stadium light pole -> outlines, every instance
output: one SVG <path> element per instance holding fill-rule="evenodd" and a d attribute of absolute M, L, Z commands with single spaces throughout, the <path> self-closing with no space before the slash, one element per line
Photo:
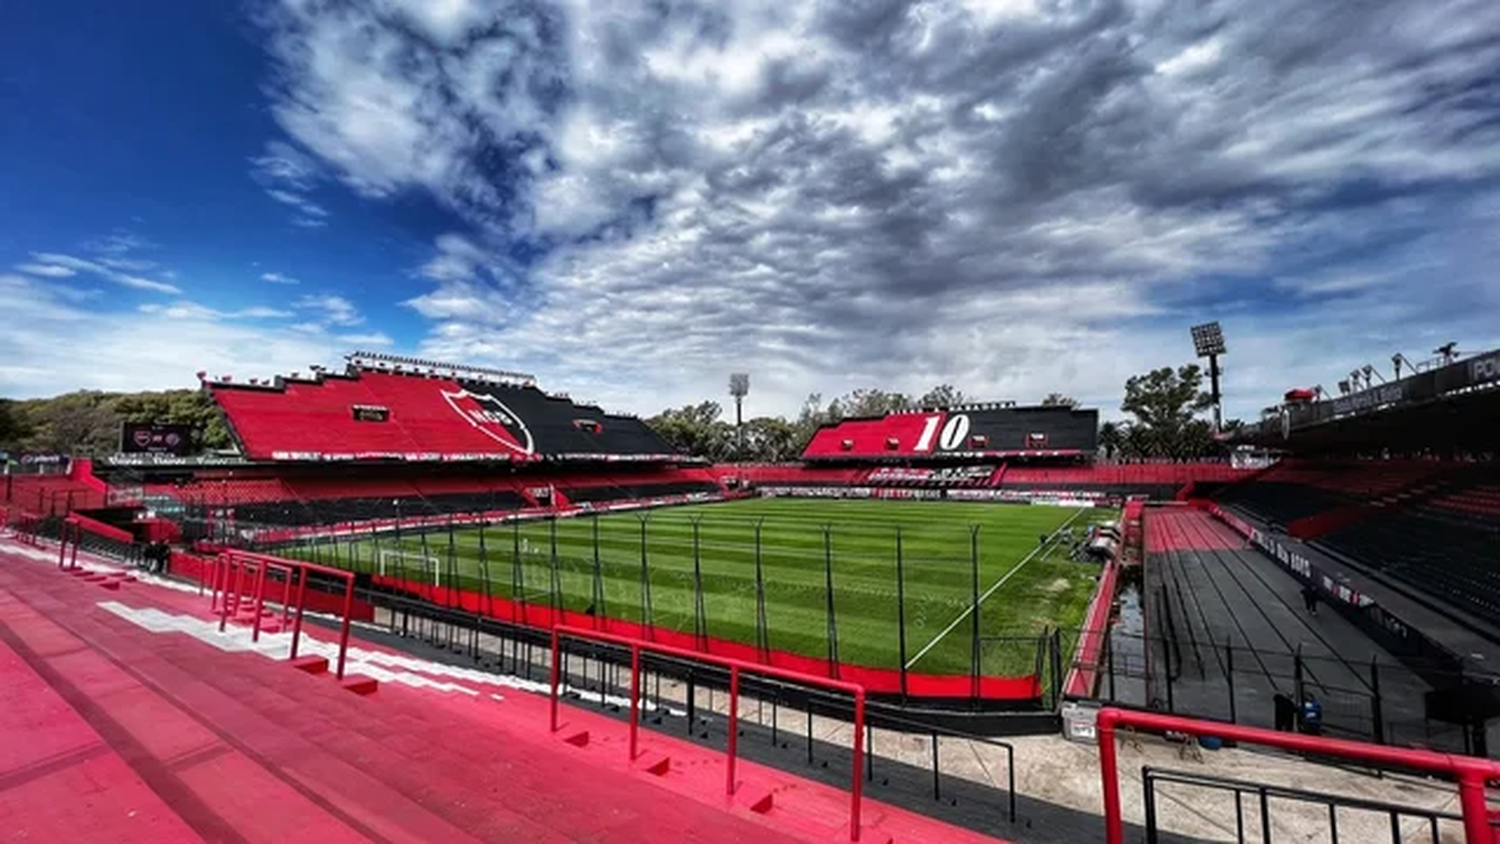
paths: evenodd
<path fill-rule="evenodd" d="M 1190 329 L 1197 357 L 1208 359 L 1211 385 L 1211 396 L 1213 408 L 1213 431 L 1216 436 L 1222 431 L 1222 405 L 1221 401 L 1219 357 L 1227 352 L 1221 326 L 1218 321 L 1194 326 Z"/>
<path fill-rule="evenodd" d="M 732 373 L 729 379 L 729 393 L 735 402 L 736 414 L 736 421 L 737 457 L 742 460 L 744 456 L 743 401 L 748 394 L 750 381 L 749 373 Z"/>

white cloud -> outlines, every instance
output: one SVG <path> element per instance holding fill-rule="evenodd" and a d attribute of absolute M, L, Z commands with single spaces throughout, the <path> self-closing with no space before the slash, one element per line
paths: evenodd
<path fill-rule="evenodd" d="M 261 280 L 274 284 L 291 285 L 295 285 L 300 284 L 300 280 L 277 272 L 267 272 L 260 276 Z"/>
<path fill-rule="evenodd" d="M 308 194 L 323 178 L 321 170 L 313 159 L 291 145 L 280 141 L 274 141 L 267 144 L 263 155 L 250 159 L 252 167 L 251 175 L 264 186 L 268 196 L 280 203 L 290 206 L 299 213 L 290 220 L 295 225 L 306 228 L 318 228 L 326 225 L 329 212 L 320 205 L 308 198 Z"/>
<path fill-rule="evenodd" d="M 67 266 L 43 264 L 30 263 L 15 265 L 16 270 L 30 275 L 54 278 L 64 278 L 76 275 L 77 270 Z"/>
<path fill-rule="evenodd" d="M 1239 414 L 1345 362 L 1388 358 L 1393 345 L 1435 327 L 1500 342 L 1479 316 L 1496 294 L 1485 286 L 1499 211 L 1481 197 L 1500 174 L 1498 108 L 1479 96 L 1499 59 L 1500 3 L 1460 0 L 1432 9 L 1394 0 L 1349 5 L 1273 0 L 1227 18 L 1202 4 L 993 2 L 952 4 L 636 4 L 383 0 L 357 7 L 284 1 L 262 18 L 277 68 L 271 110 L 285 133 L 331 174 L 367 198 L 421 191 L 464 217 L 470 230 L 442 238 L 418 274 L 432 285 L 404 302 L 432 324 L 424 353 L 533 369 L 557 385 L 642 410 L 721 393 L 724 374 L 745 367 L 757 374 L 753 401 L 791 412 L 802 395 L 876 384 L 915 392 L 947 380 L 974 394 L 1029 400 L 1055 390 L 1113 406 L 1129 373 L 1189 358 L 1184 327 L 1199 318 L 1223 318 L 1237 349 L 1227 381 Z M 508 259 L 517 243 L 543 256 L 521 268 Z"/>
<path fill-rule="evenodd" d="M 361 324 L 364 320 L 355 304 L 345 297 L 332 294 L 305 295 L 294 302 L 294 307 L 303 312 L 315 312 L 319 324 L 330 326 L 352 326 Z"/>
<path fill-rule="evenodd" d="M 170 284 L 116 270 L 100 262 L 57 253 L 32 253 L 32 258 L 38 265 L 54 268 L 51 272 L 55 274 L 59 270 L 88 273 L 122 286 L 145 291 L 175 294 L 181 293 L 180 288 Z"/>
<path fill-rule="evenodd" d="M 139 307 L 138 312 L 156 315 L 169 319 L 211 320 L 272 319 L 287 318 L 293 316 L 293 312 L 262 306 L 254 306 L 234 311 L 227 311 L 215 309 L 189 301 L 180 301 L 170 304 L 146 304 Z"/>
<path fill-rule="evenodd" d="M 20 397 L 45 396 L 72 389 L 134 390 L 193 387 L 196 370 L 245 377 L 266 377 L 294 370 L 305 370 L 310 362 L 335 363 L 344 350 L 340 339 L 325 335 L 306 335 L 283 328 L 220 318 L 210 309 L 181 303 L 152 310 L 123 313 L 96 306 L 81 307 L 45 283 L 15 275 L 0 277 L 0 299 L 5 300 L 10 322 L 0 337 L 0 395 Z"/>

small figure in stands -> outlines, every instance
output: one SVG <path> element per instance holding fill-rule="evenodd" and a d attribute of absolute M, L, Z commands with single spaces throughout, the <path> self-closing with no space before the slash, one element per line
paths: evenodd
<path fill-rule="evenodd" d="M 170 548 L 165 542 L 159 541 L 150 546 L 150 573 L 158 575 L 166 575 L 171 552 Z"/>
<path fill-rule="evenodd" d="M 1321 735 L 1322 723 L 1322 715 L 1321 704 L 1313 695 L 1308 695 L 1302 705 L 1302 730 L 1304 734 L 1316 736 Z"/>
<path fill-rule="evenodd" d="M 1311 585 L 1303 586 L 1302 592 L 1302 596 L 1306 610 L 1313 616 L 1317 615 L 1318 596 L 1316 591 Z"/>

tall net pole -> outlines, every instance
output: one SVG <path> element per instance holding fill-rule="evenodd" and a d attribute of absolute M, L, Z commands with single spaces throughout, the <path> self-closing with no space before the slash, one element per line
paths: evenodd
<path fill-rule="evenodd" d="M 828 649 L 828 656 L 830 667 L 830 676 L 837 678 L 839 674 L 839 656 L 832 562 L 832 526 L 824 524 L 823 537 L 825 572 L 825 594 Z"/>

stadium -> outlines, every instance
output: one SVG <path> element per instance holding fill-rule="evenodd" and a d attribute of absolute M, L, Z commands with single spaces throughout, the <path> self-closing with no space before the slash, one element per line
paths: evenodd
<path fill-rule="evenodd" d="M 1218 844 L 1500 844 L 1500 199 L 1500 1 L 1058 0 L 227 0 L 92 1 L 0 6 L 0 840 L 73 844 L 515 844 Z"/>
<path fill-rule="evenodd" d="M 198 376 L 233 437 L 232 450 L 193 454 L 194 432 L 170 424 L 126 423 L 116 455 L 36 463 L 5 476 L 8 589 L 61 589 L 47 613 L 63 626 L 68 604 L 90 585 L 119 592 L 100 605 L 144 631 L 239 637 L 219 670 L 240 677 L 235 648 L 258 648 L 313 673 L 336 670 L 343 687 L 375 702 L 461 682 L 506 686 L 505 697 L 551 691 L 553 741 L 604 752 L 623 720 L 630 728 L 630 768 L 656 775 L 740 755 L 771 772 L 749 811 L 774 827 L 796 829 L 854 773 L 854 811 L 839 834 L 858 835 L 861 799 L 891 808 L 864 831 L 916 841 L 971 835 L 1026 841 L 1102 837 L 1096 816 L 1028 794 L 1014 744 L 1045 736 L 1098 751 L 1108 772 L 1116 727 L 1164 736 L 1180 756 L 1260 743 L 1303 753 L 1302 780 L 1342 757 L 1386 776 L 1417 777 L 1432 794 L 1347 794 L 1174 767 L 1151 753 L 1125 827 L 1171 836 L 1170 790 L 1233 798 L 1241 831 L 1314 824 L 1284 804 L 1318 808 L 1319 830 L 1362 838 L 1378 828 L 1474 831 L 1472 816 L 1426 799 L 1486 768 L 1500 697 L 1491 669 L 1500 597 L 1487 572 L 1500 488 L 1489 458 L 1500 352 L 1433 360 L 1386 384 L 1353 384 L 1337 398 L 1295 389 L 1227 443 L 1221 461 L 1120 463 L 1104 459 L 1096 410 L 999 402 L 921 408 L 823 423 L 794 464 L 714 463 L 677 451 L 646 423 L 543 391 L 531 375 L 368 353 L 351 353 L 344 368 L 250 382 Z M 1005 774 L 984 784 L 946 754 L 961 746 L 1003 754 Z M 599 721 L 582 733 L 557 720 L 559 700 Z M 921 762 L 881 744 L 881 734 L 932 746 Z M 801 788 L 804 799 L 773 810 L 775 789 Z M 235 698 L 254 671 L 222 688 Z M 1104 831 L 1123 820 L 1106 802 Z M 638 757 L 637 741 L 662 748 Z"/>

